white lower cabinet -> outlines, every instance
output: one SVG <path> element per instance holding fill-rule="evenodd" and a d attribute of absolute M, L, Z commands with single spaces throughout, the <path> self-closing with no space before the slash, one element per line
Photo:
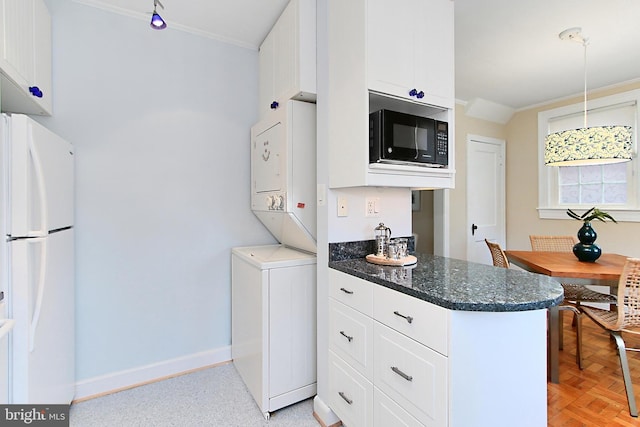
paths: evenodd
<path fill-rule="evenodd" d="M 547 425 L 547 352 L 547 309 L 501 312 L 450 310 L 404 293 L 331 269 L 329 276 L 329 387 L 331 394 L 329 405 L 348 427 L 394 427 L 401 426 L 452 427 L 488 426 L 495 427 L 538 427 Z"/>
<path fill-rule="evenodd" d="M 440 352 L 446 354 L 448 322 L 447 311 L 434 305 L 331 269 L 329 287 L 330 291 L 329 306 L 329 405 L 347 427 L 394 426 L 416 426 L 437 427 L 446 426 L 448 421 L 448 358 Z"/>
<path fill-rule="evenodd" d="M 373 378 L 373 341 L 374 320 L 369 317 L 339 302 L 332 299 L 329 306 L 330 313 L 329 316 L 329 338 L 330 348 L 339 356 L 360 373 L 370 379 Z"/>
<path fill-rule="evenodd" d="M 447 358 L 427 347 L 377 322 L 374 326 L 374 384 L 413 416 L 426 426 L 447 426 L 448 379 Z"/>
<path fill-rule="evenodd" d="M 373 298 L 374 284 L 365 280 L 353 276 L 349 276 L 336 270 L 329 269 L 329 296 L 334 299 L 370 317 L 373 317 Z"/>
<path fill-rule="evenodd" d="M 444 308 L 404 294 L 382 286 L 376 286 L 374 290 L 374 318 L 381 323 L 446 356 L 448 352 L 448 310 Z"/>
<path fill-rule="evenodd" d="M 374 427 L 388 427 L 392 426 L 397 427 L 424 427 L 424 424 L 420 423 L 417 419 L 410 414 L 399 405 L 387 396 L 376 387 L 374 387 Z"/>
<path fill-rule="evenodd" d="M 373 384 L 331 351 L 329 351 L 329 404 L 332 409 L 341 420 L 346 427 L 369 426 L 373 424 L 372 420 L 373 414 Z"/>

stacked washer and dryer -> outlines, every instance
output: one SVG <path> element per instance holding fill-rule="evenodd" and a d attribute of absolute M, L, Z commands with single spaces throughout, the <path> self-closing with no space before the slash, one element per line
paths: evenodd
<path fill-rule="evenodd" d="M 316 395 L 316 104 L 290 100 L 267 118 L 251 128 L 251 207 L 254 213 L 280 243 L 275 245 L 232 248 L 232 358 L 236 368 L 267 420 L 271 412 Z"/>

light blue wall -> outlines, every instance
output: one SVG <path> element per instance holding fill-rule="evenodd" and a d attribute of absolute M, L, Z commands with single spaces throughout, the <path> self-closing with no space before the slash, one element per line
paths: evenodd
<path fill-rule="evenodd" d="M 276 242 L 250 211 L 249 127 L 257 120 L 258 52 L 170 29 L 153 32 L 147 23 L 66 0 L 48 0 L 53 22 L 54 117 L 37 119 L 74 144 L 76 151 L 76 259 L 77 377 L 78 381 L 230 345 L 230 249 L 235 246 L 272 243 Z"/>

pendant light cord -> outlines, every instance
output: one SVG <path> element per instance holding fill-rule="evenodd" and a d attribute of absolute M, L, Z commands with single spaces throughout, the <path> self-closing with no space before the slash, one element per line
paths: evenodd
<path fill-rule="evenodd" d="M 583 39 L 584 53 L 584 128 L 587 128 L 587 39 Z"/>

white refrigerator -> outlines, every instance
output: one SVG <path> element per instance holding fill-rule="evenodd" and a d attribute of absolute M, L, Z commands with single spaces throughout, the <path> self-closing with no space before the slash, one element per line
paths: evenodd
<path fill-rule="evenodd" d="M 8 370 L 6 403 L 18 404 L 69 404 L 73 398 L 75 385 L 74 246 L 74 150 L 72 145 L 27 116 L 3 114 L 0 120 L 0 228 L 2 232 L 0 255 L 0 292 L 4 293 L 6 318 L 13 321 L 13 330 L 8 333 Z"/>

